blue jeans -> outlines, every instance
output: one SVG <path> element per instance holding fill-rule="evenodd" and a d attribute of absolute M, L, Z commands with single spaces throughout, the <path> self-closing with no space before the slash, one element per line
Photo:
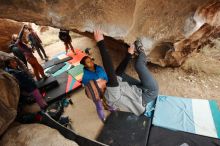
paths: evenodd
<path fill-rule="evenodd" d="M 124 73 L 123 73 L 120 75 L 124 81 L 128 82 L 131 85 L 135 85 L 140 88 L 142 89 L 142 101 L 143 106 L 144 106 L 148 105 L 146 104 L 153 101 L 154 103 L 158 95 L 158 91 L 159 91 L 158 85 L 155 79 L 154 79 L 146 65 L 146 61 L 145 54 L 142 53 L 141 52 L 136 60 L 135 65 L 135 69 L 139 77 L 140 81 L 135 79 Z"/>

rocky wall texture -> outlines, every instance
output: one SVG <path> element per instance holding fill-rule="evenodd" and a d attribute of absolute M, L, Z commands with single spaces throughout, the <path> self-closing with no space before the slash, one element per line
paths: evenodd
<path fill-rule="evenodd" d="M 18 33 L 22 25 L 23 24 L 15 21 L 4 19 L 0 19 L 0 50 L 5 52 L 9 52 L 9 51 L 8 47 L 11 40 L 11 38 L 12 34 L 17 33 Z"/>
<path fill-rule="evenodd" d="M 205 46 L 206 45 L 211 44 L 212 40 L 216 40 L 216 39 L 220 38 L 220 2 L 213 2 L 215 3 L 210 3 L 204 6 L 199 7 L 196 12 L 194 16 L 195 23 L 195 27 L 190 30 L 193 32 L 189 32 L 189 36 L 176 42 L 172 43 L 168 46 L 166 42 L 165 45 L 157 47 L 151 51 L 150 55 L 150 59 L 152 63 L 157 64 L 164 67 L 167 66 L 177 67 L 183 64 L 190 54 L 194 52 L 199 52 L 201 48 Z"/>
<path fill-rule="evenodd" d="M 5 72 L 1 69 L 0 70 L 0 88 L 1 86 L 0 95 L 1 95 L 0 102 L 0 109 L 1 113 L 0 120 L 0 137 L 5 131 L 14 120 L 16 117 L 17 113 L 17 109 L 19 98 L 20 92 L 18 84 L 13 76 Z M 9 89 L 11 90 L 8 90 Z"/>
<path fill-rule="evenodd" d="M 70 29 L 76 29 L 80 31 L 92 31 L 96 28 L 101 28 L 109 36 L 117 38 L 119 37 L 127 42 L 131 42 L 138 36 L 144 36 L 152 38 L 154 40 L 175 39 L 182 38 L 185 33 L 184 26 L 188 19 L 192 18 L 193 15 L 198 7 L 214 0 L 193 0 L 195 1 L 187 0 L 159 0 L 155 1 L 147 0 L 119 0 L 121 1 L 113 0 L 82 0 L 78 1 L 74 0 L 40 0 L 36 1 L 28 0 L 1 0 L 0 3 L 0 17 L 21 21 L 33 22 L 42 25 L 48 25 L 58 27 L 64 27 Z"/>
<path fill-rule="evenodd" d="M 142 37 L 144 41 L 145 45 L 149 52 L 154 52 L 150 54 L 150 59 L 152 63 L 162 66 L 180 66 L 191 52 L 198 49 L 205 44 L 214 36 L 218 36 L 219 28 L 220 20 L 220 1 L 218 0 L 166 0 L 150 1 L 152 0 L 83 0 L 79 1 L 73 0 L 41 0 L 37 1 L 27 0 L 0 0 L 0 6 L 0 18 L 6 18 L 21 21 L 33 22 L 40 25 L 47 25 L 60 28 L 66 28 L 85 35 L 92 36 L 87 32 L 91 32 L 95 29 L 100 28 L 106 35 L 123 41 L 127 43 L 131 43 L 138 37 Z M 209 36 L 205 35 L 200 35 L 201 39 L 196 34 L 205 34 L 206 30 L 210 34 Z M 172 51 L 171 53 L 169 44 L 171 44 Z M 168 42 L 168 47 L 166 43 L 164 48 L 164 42 Z M 117 47 L 118 50 L 121 47 Z"/>

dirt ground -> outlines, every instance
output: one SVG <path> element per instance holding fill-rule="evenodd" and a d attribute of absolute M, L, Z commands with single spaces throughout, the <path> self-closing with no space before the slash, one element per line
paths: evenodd
<path fill-rule="evenodd" d="M 218 100 L 218 103 L 220 103 L 220 75 L 208 74 L 200 72 L 199 73 L 187 72 L 180 68 L 163 68 L 153 65 L 148 65 L 152 73 L 158 82 L 160 90 L 158 94 L 165 95 L 170 95 L 174 96 L 196 98 L 209 99 L 213 99 Z M 83 87 L 71 93 L 71 98 L 74 104 L 65 109 L 65 114 L 69 116 L 72 121 L 72 125 L 75 130 L 75 132 L 88 138 L 95 139 L 103 125 L 101 121 L 98 118 L 95 107 L 92 101 L 88 99 L 85 95 Z M 88 38 L 74 34 L 72 35 L 73 41 L 72 43 L 74 47 L 79 48 L 83 50 L 88 47 L 92 49 L 92 55 L 95 59 L 95 63 L 101 64 L 101 60 L 99 52 L 97 48 L 95 48 L 96 45 L 94 41 Z M 51 57 L 59 52 L 64 51 L 64 47 L 63 43 L 58 40 L 53 39 L 52 43 L 44 42 L 44 38 L 52 37 L 51 34 L 49 36 L 41 34 L 42 42 L 48 45 L 45 47 L 46 53 Z M 133 76 L 133 77 L 137 78 L 137 76 L 131 62 L 126 72 Z M 112 56 L 119 57 L 121 56 L 117 56 L 117 52 L 110 51 Z M 40 61 L 39 57 L 35 52 L 35 55 L 38 59 Z M 120 62 L 114 62 L 114 65 L 118 64 Z"/>

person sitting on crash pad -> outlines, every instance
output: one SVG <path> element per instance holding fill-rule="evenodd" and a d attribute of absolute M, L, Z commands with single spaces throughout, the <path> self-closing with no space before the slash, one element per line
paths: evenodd
<path fill-rule="evenodd" d="M 118 109 L 122 111 L 132 112 L 136 115 L 140 115 L 147 112 L 152 109 L 155 103 L 156 99 L 158 95 L 158 87 L 157 83 L 151 74 L 149 70 L 146 65 L 146 56 L 144 53 L 144 49 L 141 40 L 138 40 L 132 45 L 128 48 L 128 52 L 125 57 L 119 65 L 115 72 L 112 62 L 104 43 L 104 37 L 100 30 L 94 31 L 94 37 L 96 41 L 101 54 L 102 59 L 104 68 L 108 77 L 108 81 L 101 79 L 97 80 L 97 84 L 104 96 L 108 105 L 114 109 Z M 139 77 L 140 81 L 134 79 L 124 73 L 125 69 L 135 52 L 138 54 L 135 60 L 135 69 Z M 147 116 L 151 116 L 150 112 Z"/>
<path fill-rule="evenodd" d="M 72 52 L 76 55 L 76 54 L 73 47 L 71 43 L 72 41 L 70 34 L 69 36 L 69 31 L 70 30 L 60 29 L 59 36 L 60 40 L 64 42 L 65 47 L 66 51 L 66 55 L 68 51 L 70 48 Z"/>
<path fill-rule="evenodd" d="M 19 68 L 19 67 L 15 59 L 12 59 L 5 61 L 6 68 L 5 69 L 8 73 L 12 74 L 17 80 L 20 88 L 20 91 L 21 97 L 26 96 L 33 96 L 38 104 L 41 108 L 42 109 L 44 109 L 47 105 L 46 101 L 43 98 L 39 90 L 38 89 L 34 80 L 27 72 Z"/>

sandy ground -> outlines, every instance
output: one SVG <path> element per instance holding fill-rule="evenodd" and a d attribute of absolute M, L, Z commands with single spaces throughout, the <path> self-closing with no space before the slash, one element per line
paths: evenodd
<path fill-rule="evenodd" d="M 165 95 L 170 95 L 182 97 L 198 98 L 207 99 L 213 99 L 220 101 L 220 75 L 210 75 L 203 73 L 188 73 L 180 68 L 162 68 L 153 65 L 149 65 L 150 70 L 158 82 L 160 90 L 160 94 Z M 75 105 L 69 107 L 65 109 L 65 114 L 69 116 L 72 121 L 72 125 L 76 132 L 77 133 L 86 137 L 93 139 L 95 139 L 103 125 L 101 121 L 98 118 L 93 102 L 86 97 L 83 87 L 75 91 L 71 94 L 71 98 L 74 104 Z M 99 52 L 95 47 L 96 45 L 94 41 L 88 38 L 84 37 L 80 37 L 77 35 L 73 36 L 73 43 L 72 41 L 74 47 L 79 48 L 83 50 L 88 47 L 92 48 L 92 56 L 94 57 L 97 64 L 101 64 L 101 60 Z M 64 47 L 63 43 L 58 40 L 53 40 L 53 44 L 45 46 L 46 53 L 51 57 L 59 52 L 64 51 Z M 133 76 L 133 77 L 137 78 L 137 76 L 131 62 L 126 72 Z M 116 52 L 110 51 L 112 55 L 110 56 L 119 57 Z M 38 59 L 40 61 L 39 57 L 35 52 L 35 55 Z M 49 37 L 43 35 L 40 37 Z M 118 62 L 114 62 L 114 64 L 118 64 Z"/>

